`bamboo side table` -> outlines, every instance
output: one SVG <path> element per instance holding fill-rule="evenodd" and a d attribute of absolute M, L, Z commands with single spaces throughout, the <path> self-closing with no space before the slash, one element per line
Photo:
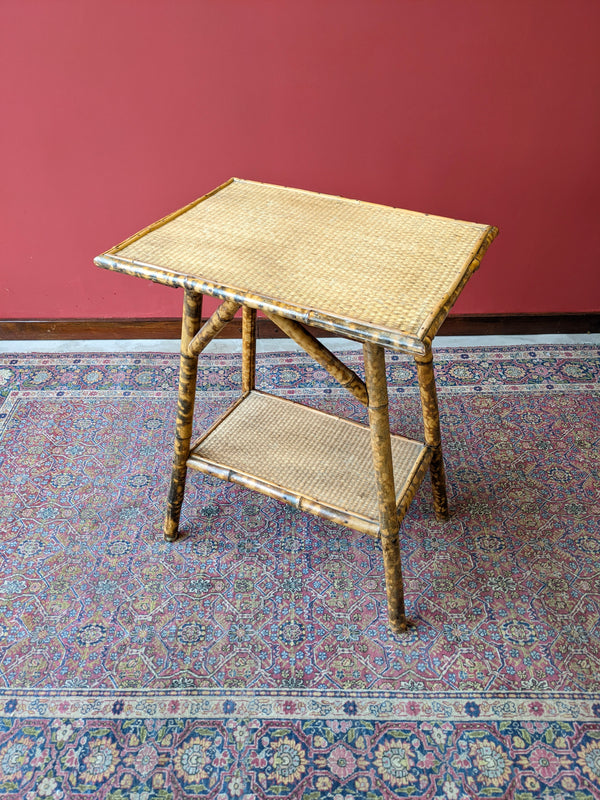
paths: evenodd
<path fill-rule="evenodd" d="M 97 266 L 185 289 L 182 329 L 179 390 L 173 468 L 164 529 L 165 539 L 176 540 L 188 467 L 235 482 L 315 514 L 381 539 L 390 628 L 401 633 L 411 624 L 405 615 L 398 527 L 427 471 L 431 473 L 434 511 L 440 520 L 449 517 L 431 341 L 497 232 L 497 228 L 235 178 L 94 259 Z M 369 426 L 361 425 L 255 389 L 256 309 L 265 314 L 368 408 Z M 199 354 L 242 307 L 242 395 L 206 433 L 192 444 L 192 429 Z M 411 353 L 416 361 L 424 424 L 424 443 L 390 434 L 384 348 Z M 365 382 L 303 327 L 305 323 L 364 343 Z M 224 301 L 206 323 L 201 325 L 202 296 L 207 294 Z"/>

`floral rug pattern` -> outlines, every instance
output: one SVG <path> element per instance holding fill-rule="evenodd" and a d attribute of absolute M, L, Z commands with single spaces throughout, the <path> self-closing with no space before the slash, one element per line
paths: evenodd
<path fill-rule="evenodd" d="M 353 798 L 433 797 L 600 798 L 600 423 L 598 347 L 543 346 L 438 351 L 436 369 L 452 518 L 439 524 L 432 513 L 428 480 L 424 482 L 402 526 L 401 541 L 408 613 L 417 625 L 407 636 L 395 637 L 386 629 L 382 555 L 377 541 L 304 514 L 248 490 L 190 473 L 178 543 L 164 543 L 161 530 L 172 445 L 178 365 L 177 356 L 156 354 L 3 356 L 0 372 L 0 797 L 21 798 L 287 798 L 346 800 Z M 306 356 L 281 353 L 259 356 L 257 386 L 364 422 L 364 410 Z M 197 432 L 212 422 L 239 393 L 239 357 L 226 355 L 200 358 Z M 420 411 L 413 364 L 402 355 L 388 357 L 393 430 L 420 439 Z M 360 353 L 344 353 L 343 358 L 360 373 Z"/>

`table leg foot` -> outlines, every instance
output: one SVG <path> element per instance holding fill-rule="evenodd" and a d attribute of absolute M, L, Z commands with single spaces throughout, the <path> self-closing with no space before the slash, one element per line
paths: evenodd
<path fill-rule="evenodd" d="M 164 523 L 163 530 L 164 539 L 167 541 L 177 541 L 179 533 L 178 530 L 178 521 L 173 520 L 167 512 Z"/>
<path fill-rule="evenodd" d="M 410 620 L 404 616 L 400 619 L 392 621 L 393 620 L 389 620 L 389 626 L 393 633 L 398 634 L 405 634 L 409 632 L 416 627 L 416 623 L 414 621 Z"/>
<path fill-rule="evenodd" d="M 406 619 L 404 600 L 404 592 L 399 543 L 398 526 L 392 535 L 383 535 L 381 541 L 384 566 L 387 601 L 388 619 L 389 627 L 396 632 L 405 632 L 411 623 Z"/>

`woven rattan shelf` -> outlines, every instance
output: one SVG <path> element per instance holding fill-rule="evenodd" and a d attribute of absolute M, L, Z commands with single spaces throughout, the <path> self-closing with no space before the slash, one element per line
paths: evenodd
<path fill-rule="evenodd" d="M 379 511 L 375 478 L 373 473 L 369 428 L 354 422 L 339 418 L 291 401 L 260 392 L 251 392 L 230 410 L 192 449 L 187 463 L 189 467 L 250 487 L 302 509 L 375 536 L 379 536 Z M 430 452 L 422 443 L 392 435 L 391 439 L 397 503 L 400 507 L 429 464 Z"/>
<path fill-rule="evenodd" d="M 399 526 L 426 472 L 430 471 L 435 515 L 441 520 L 449 517 L 431 342 L 443 320 L 498 231 L 494 227 L 235 178 L 94 259 L 97 266 L 184 289 L 179 390 L 173 465 L 164 530 L 166 540 L 177 539 L 188 467 L 248 486 L 299 508 L 380 538 L 384 565 L 389 625 L 395 632 L 407 631 L 399 542 Z M 262 312 L 311 355 L 368 410 L 369 428 L 255 390 L 256 310 Z M 191 446 L 199 353 L 242 308 L 242 367 L 241 398 L 195 445 Z M 423 412 L 424 444 L 390 434 L 384 347 L 414 354 Z M 365 375 L 364 380 L 309 333 L 302 322 L 363 342 Z M 218 297 L 224 302 L 202 326 L 202 295 Z"/>

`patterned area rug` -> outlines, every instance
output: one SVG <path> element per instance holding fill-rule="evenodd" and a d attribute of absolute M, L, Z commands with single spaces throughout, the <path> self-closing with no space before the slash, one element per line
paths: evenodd
<path fill-rule="evenodd" d="M 168 354 L 4 356 L 0 365 L 0 559 L 0 796 L 9 800 L 92 798 L 147 800 L 177 798 L 296 798 L 318 800 L 398 798 L 600 798 L 600 421 L 598 348 L 591 345 L 439 350 L 436 361 L 452 519 L 439 524 L 432 513 L 429 481 L 425 481 L 402 526 L 401 537 L 408 612 L 417 628 L 399 638 L 387 630 L 381 551 L 375 540 L 299 512 L 253 492 L 193 473 L 189 476 L 179 542 L 164 543 L 161 533 L 174 427 L 178 358 Z M 280 353 L 258 357 L 258 386 L 362 421 L 365 411 L 307 357 Z M 237 356 L 204 356 L 200 368 L 197 428 L 205 428 L 238 394 L 240 375 Z M 412 362 L 403 356 L 387 357 L 394 430 L 420 439 L 420 411 Z M 359 353 L 345 354 L 345 361 L 362 372 Z"/>

